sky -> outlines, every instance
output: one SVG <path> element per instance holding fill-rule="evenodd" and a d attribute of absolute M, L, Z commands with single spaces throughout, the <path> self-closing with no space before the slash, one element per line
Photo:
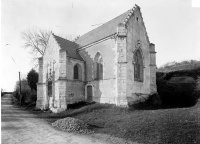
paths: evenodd
<path fill-rule="evenodd" d="M 22 78 L 26 78 L 27 73 L 34 67 L 31 54 L 29 50 L 23 48 L 23 44 L 24 42 L 21 37 L 21 33 L 30 29 L 40 29 L 49 30 L 56 34 L 69 39 L 85 33 L 97 27 L 99 24 L 104 23 L 112 19 L 130 9 L 136 4 L 140 6 L 146 29 L 151 43 L 154 43 L 156 47 L 157 57 L 157 67 L 161 66 L 165 63 L 175 61 L 179 62 L 185 60 L 200 60 L 200 7 L 193 6 L 191 0 L 1 0 L 1 81 L 1 87 L 6 91 L 13 91 L 20 72 Z"/>

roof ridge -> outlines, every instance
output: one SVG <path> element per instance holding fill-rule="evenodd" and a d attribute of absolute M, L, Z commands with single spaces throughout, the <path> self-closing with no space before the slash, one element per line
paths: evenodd
<path fill-rule="evenodd" d="M 55 37 L 55 36 L 65 40 L 72 43 L 76 44 L 78 44 L 72 41 L 62 37 L 54 34 L 55 33 L 52 33 L 54 37 Z"/>
<path fill-rule="evenodd" d="M 95 30 L 108 23 L 118 18 L 124 14 L 125 13 L 131 10 L 130 8 L 129 10 L 128 10 L 121 14 L 110 20 L 95 28 L 85 33 L 77 39 L 76 38 L 75 42 L 80 38 L 86 34 L 90 33 L 91 31 Z"/>
<path fill-rule="evenodd" d="M 114 21 L 112 20 L 116 19 L 121 16 L 125 13 L 129 11 L 131 12 L 127 15 L 127 16 L 123 22 L 125 25 L 126 23 L 130 18 L 134 11 L 136 7 L 141 8 L 139 6 L 135 4 L 136 5 L 132 8 L 119 15 L 114 18 L 110 20 L 95 28 L 87 32 L 81 36 L 79 38 L 92 31 L 110 22 L 110 21 Z M 78 39 L 77 38 L 77 40 L 78 40 Z"/>
<path fill-rule="evenodd" d="M 83 59 L 77 51 L 78 47 L 78 44 L 76 43 L 61 37 L 56 35 L 53 33 L 52 32 L 53 37 L 58 45 L 62 50 L 66 50 L 66 53 L 67 51 L 69 57 L 75 59 L 79 60 L 84 61 Z"/>
<path fill-rule="evenodd" d="M 90 31 L 94 31 L 93 30 L 98 28 L 116 19 L 123 15 L 125 13 L 129 11 L 130 10 L 132 9 L 130 9 L 121 14 L 110 20 L 97 27 L 93 29 L 86 33 L 89 33 Z"/>
<path fill-rule="evenodd" d="M 117 33 L 117 27 L 119 23 L 123 23 L 126 24 L 134 12 L 136 8 L 141 8 L 135 4 L 135 6 L 131 9 L 130 9 L 114 18 L 106 22 L 100 26 L 97 26 L 99 27 L 93 29 L 79 37 L 79 38 L 75 40 L 75 43 L 79 44 L 80 48 L 81 47 L 88 45 L 108 36 Z"/>

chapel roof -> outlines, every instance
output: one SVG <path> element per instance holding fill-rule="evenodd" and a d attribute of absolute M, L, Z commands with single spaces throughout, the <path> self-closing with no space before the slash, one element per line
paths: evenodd
<path fill-rule="evenodd" d="M 77 44 L 73 42 L 63 38 L 55 35 L 56 34 L 52 34 L 59 45 L 61 49 L 63 49 L 67 51 L 69 57 L 79 60 L 84 61 L 83 59 L 77 51 L 78 47 L 78 46 Z"/>
<path fill-rule="evenodd" d="M 131 9 L 113 19 L 107 22 L 100 26 L 95 29 L 92 30 L 78 38 L 75 42 L 81 47 L 82 47 L 97 41 L 112 35 L 113 33 L 114 35 L 117 31 L 117 27 L 119 23 L 123 23 L 127 18 L 131 13 L 132 15 L 133 9 Z"/>

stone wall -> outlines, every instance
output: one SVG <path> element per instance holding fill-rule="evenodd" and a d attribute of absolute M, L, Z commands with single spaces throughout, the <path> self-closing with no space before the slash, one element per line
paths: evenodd
<path fill-rule="evenodd" d="M 134 101 L 138 99 L 140 95 L 146 95 L 150 94 L 151 90 L 150 87 L 150 83 L 151 81 L 155 81 L 154 72 L 153 69 L 150 68 L 151 60 L 153 60 L 153 57 L 150 57 L 150 44 L 141 14 L 139 9 L 138 7 L 134 9 L 134 14 L 132 15 L 127 23 L 127 87 L 127 97 L 130 101 Z M 134 52 L 140 48 L 142 52 L 143 62 L 144 67 L 143 70 L 143 81 L 135 81 L 134 78 L 134 63 L 133 65 Z M 150 74 L 150 71 L 154 73 L 152 73 Z"/>
<path fill-rule="evenodd" d="M 81 101 L 85 101 L 85 98 L 84 91 L 85 93 L 84 88 L 84 82 L 78 81 L 67 81 L 66 84 L 67 84 L 66 89 L 67 87 L 66 92 L 67 99 L 66 100 L 67 104 L 70 104 Z"/>
<path fill-rule="evenodd" d="M 116 104 L 118 105 L 122 105 L 126 106 L 127 104 L 127 47 L 127 35 L 126 37 L 127 32 L 126 29 L 125 24 L 121 23 L 118 25 L 117 32 L 117 91 Z"/>
<path fill-rule="evenodd" d="M 66 71 L 67 79 L 70 80 L 74 80 L 74 66 L 77 64 L 79 64 L 81 68 L 81 78 L 78 80 L 84 82 L 85 80 L 85 65 L 84 61 L 82 61 L 74 59 L 68 57 L 67 56 L 66 67 L 67 73 Z M 76 79 L 75 81 L 77 81 Z"/>
<path fill-rule="evenodd" d="M 44 91 L 44 84 L 38 83 L 37 86 L 37 97 L 36 108 L 43 109 L 44 109 L 44 104 L 43 106 L 44 99 L 43 97 L 44 93 L 43 95 Z"/>
<path fill-rule="evenodd" d="M 116 88 L 116 79 L 110 79 L 106 80 L 107 79 L 103 80 L 98 80 L 100 81 L 95 80 L 93 81 L 87 82 L 85 89 L 85 99 L 87 99 L 87 91 L 86 87 L 89 85 L 92 85 L 93 87 L 93 93 L 94 93 L 93 97 L 93 101 L 101 103 L 108 103 L 115 104 L 116 102 L 116 95 L 117 97 Z"/>
<path fill-rule="evenodd" d="M 145 97 L 151 93 L 157 91 L 156 84 L 156 63 L 155 46 L 154 44 L 150 44 L 139 7 L 135 7 L 132 15 L 130 15 L 126 20 L 127 23 L 120 23 L 116 29 L 116 34 L 105 38 L 86 46 L 82 47 L 78 51 L 85 61 L 81 61 L 69 57 L 66 50 L 61 49 L 52 35 L 50 37 L 46 51 L 42 60 L 40 61 L 38 89 L 38 96 L 37 107 L 48 107 L 50 101 L 50 106 L 64 110 L 67 109 L 67 104 L 85 100 L 87 100 L 87 86 L 92 86 L 93 94 L 93 101 L 104 103 L 110 103 L 127 106 L 130 101 L 134 101 L 140 98 L 141 95 Z M 139 49 L 141 51 L 143 59 L 143 69 L 144 73 L 142 81 L 135 81 L 134 76 L 134 52 Z M 94 70 L 95 57 L 97 53 L 101 54 L 103 61 L 103 79 L 97 80 L 95 78 L 95 68 Z M 51 99 L 47 96 L 47 82 L 52 79 L 53 85 L 53 95 Z M 80 76 L 78 80 L 74 79 L 74 65 L 78 65 L 81 70 Z"/>
<path fill-rule="evenodd" d="M 65 99 L 65 91 L 59 91 L 64 87 L 66 87 L 66 85 L 62 83 L 59 82 L 61 72 L 63 77 L 66 77 L 66 50 L 62 51 L 54 38 L 52 34 L 49 39 L 49 40 L 45 53 L 43 57 L 43 62 L 42 64 L 39 68 L 39 80 L 40 84 L 38 84 L 38 89 L 37 98 L 38 98 L 37 102 L 41 101 L 42 104 L 44 108 L 48 108 L 53 106 L 58 107 L 62 107 L 66 108 L 66 102 L 65 104 L 60 101 L 60 99 Z M 50 79 L 52 82 L 52 97 L 50 97 L 48 96 L 48 92 L 47 83 Z M 42 70 L 42 71 L 40 70 L 41 68 Z"/>
<path fill-rule="evenodd" d="M 106 103 L 115 103 L 115 99 L 117 91 L 116 78 L 117 73 L 116 64 L 117 66 L 116 54 L 117 50 L 116 49 L 116 41 L 115 37 L 110 37 L 110 38 L 100 41 L 102 42 L 93 43 L 93 45 L 80 49 L 79 52 L 81 55 L 85 60 L 85 64 L 86 76 L 85 78 L 86 84 L 89 84 L 93 86 L 94 95 L 93 96 L 93 100 L 97 102 Z M 94 80 L 95 76 L 94 71 L 95 73 L 94 66 L 94 58 L 98 51 L 101 55 L 103 59 L 103 79 L 101 80 Z"/>
<path fill-rule="evenodd" d="M 42 79 L 43 81 L 43 58 L 42 57 L 38 59 L 39 69 L 39 74 L 37 86 L 37 98 L 36 107 L 42 109 L 43 105 L 44 97 L 43 99 L 43 94 L 44 90 L 43 89 L 43 84 L 44 86 Z"/>
<path fill-rule="evenodd" d="M 54 103 L 60 103 L 60 108 L 63 109 L 67 109 L 67 104 L 85 100 L 84 99 L 84 88 L 85 70 L 85 66 L 84 61 L 77 60 L 69 57 L 67 54 L 66 50 L 60 50 L 59 55 L 59 61 L 60 65 L 59 72 L 58 87 L 54 87 L 57 88 L 58 88 L 59 94 L 59 96 Z M 74 67 L 77 63 L 80 67 L 79 71 L 81 72 L 80 79 L 76 80 L 74 80 Z"/>
<path fill-rule="evenodd" d="M 84 101 L 84 93 L 85 93 L 84 89 L 85 73 L 85 65 L 84 61 L 82 61 L 74 59 L 68 57 L 66 62 L 67 62 L 66 66 L 67 70 L 67 74 L 66 89 L 66 95 L 67 99 L 66 102 L 68 103 L 72 103 L 80 101 Z M 79 79 L 78 80 L 74 79 L 74 66 L 78 64 L 80 66 L 79 69 L 80 67 L 79 71 L 81 72 L 81 75 L 79 75 Z"/>
<path fill-rule="evenodd" d="M 61 65 L 59 55 L 60 57 L 61 50 L 60 52 L 60 48 L 58 44 L 54 38 L 52 34 L 49 39 L 49 40 L 45 53 L 43 57 L 43 78 L 42 82 L 45 83 L 44 88 L 44 94 L 43 96 L 45 100 L 44 103 L 45 106 L 46 104 L 46 107 L 50 107 L 54 106 L 54 101 L 58 102 L 57 103 L 56 106 L 60 107 L 60 105 L 59 96 L 57 95 L 59 90 L 59 85 L 58 81 L 60 73 L 60 69 Z M 47 83 L 50 78 L 52 82 L 52 96 L 50 101 L 50 98 L 48 95 L 48 92 Z"/>
<path fill-rule="evenodd" d="M 67 109 L 67 104 L 79 101 L 84 100 L 84 90 L 85 70 L 85 66 L 84 62 L 79 60 L 73 59 L 68 56 L 66 51 L 65 49 L 61 49 L 60 47 L 54 38 L 53 35 L 51 35 L 48 43 L 47 48 L 43 57 L 40 61 L 39 74 L 38 93 L 37 95 L 38 99 L 37 103 L 37 107 L 54 108 L 59 108 L 63 110 Z M 81 79 L 77 80 L 74 80 L 74 65 L 79 64 L 81 68 Z M 52 81 L 52 97 L 48 97 L 48 89 L 47 85 L 48 81 Z"/>
<path fill-rule="evenodd" d="M 49 78 L 50 74 L 50 68 L 51 70 L 51 74 L 54 70 L 55 72 L 55 81 L 58 80 L 59 76 L 60 64 L 59 58 L 60 54 L 60 48 L 58 44 L 54 38 L 52 34 L 49 39 L 49 40 L 45 53 L 43 57 L 43 82 L 46 82 L 47 79 L 48 78 Z M 48 73 L 48 77 L 47 76 L 47 72 Z"/>
<path fill-rule="evenodd" d="M 151 43 L 150 46 L 150 92 L 153 93 L 157 92 L 156 77 L 156 58 L 155 45 Z"/>

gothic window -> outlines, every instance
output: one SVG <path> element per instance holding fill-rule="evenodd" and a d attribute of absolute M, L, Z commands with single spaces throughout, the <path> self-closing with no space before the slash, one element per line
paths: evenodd
<path fill-rule="evenodd" d="M 135 52 L 134 57 L 134 80 L 137 81 L 143 81 L 143 69 L 144 65 L 143 67 L 143 61 L 141 52 L 139 49 Z"/>
<path fill-rule="evenodd" d="M 82 76 L 81 67 L 79 64 L 76 64 L 74 67 L 74 80 L 81 80 Z"/>
<path fill-rule="evenodd" d="M 74 67 L 74 79 L 78 79 L 78 66 L 76 64 Z"/>
<path fill-rule="evenodd" d="M 94 78 L 95 80 L 99 80 L 103 79 L 103 60 L 101 54 L 98 52 L 95 57 L 94 68 Z"/>

